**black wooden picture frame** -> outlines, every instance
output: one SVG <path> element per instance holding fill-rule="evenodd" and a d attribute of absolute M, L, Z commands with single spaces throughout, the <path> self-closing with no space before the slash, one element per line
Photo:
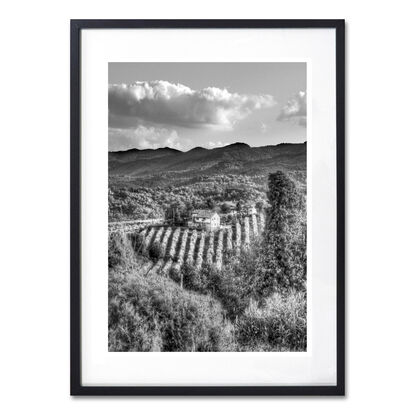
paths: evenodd
<path fill-rule="evenodd" d="M 70 153 L 71 183 L 70 188 L 71 252 L 70 292 L 71 308 L 70 335 L 71 339 L 70 356 L 70 395 L 180 395 L 184 396 L 199 395 L 235 396 L 258 395 L 320 395 L 343 396 L 345 392 L 345 24 L 344 20 L 72 20 L 70 28 L 70 52 L 71 78 Z M 336 141 L 337 163 L 336 167 L 337 185 L 337 320 L 337 384 L 333 386 L 153 386 L 83 386 L 81 380 L 82 367 L 81 350 L 81 211 L 81 119 L 80 115 L 81 101 L 81 31 L 88 29 L 262 29 L 310 29 L 317 28 L 334 29 L 336 34 Z"/>

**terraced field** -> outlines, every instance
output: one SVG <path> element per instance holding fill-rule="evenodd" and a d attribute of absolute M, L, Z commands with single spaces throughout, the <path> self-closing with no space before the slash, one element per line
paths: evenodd
<path fill-rule="evenodd" d="M 149 270 L 161 273 L 166 273 L 173 267 L 180 269 L 185 262 L 200 269 L 204 263 L 206 263 L 221 268 L 224 260 L 224 254 L 234 249 L 238 253 L 248 248 L 252 240 L 261 234 L 264 228 L 265 222 L 264 214 L 260 213 L 259 215 L 253 215 L 245 217 L 240 223 L 212 232 L 201 230 L 193 230 L 183 227 L 153 226 L 149 226 L 143 229 L 139 233 L 142 241 L 141 246 L 137 247 L 138 253 L 142 253 L 149 249 L 154 243 L 159 243 L 161 247 L 161 257 Z"/>

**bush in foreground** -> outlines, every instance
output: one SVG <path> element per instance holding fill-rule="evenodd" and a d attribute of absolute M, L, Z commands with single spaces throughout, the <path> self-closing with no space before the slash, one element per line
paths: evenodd
<path fill-rule="evenodd" d="M 220 303 L 211 297 L 185 291 L 172 281 L 156 275 L 147 278 L 140 276 L 123 276 L 112 274 L 109 281 L 109 351 L 224 351 L 231 349 L 232 335 L 232 327 L 224 322 Z"/>
<path fill-rule="evenodd" d="M 263 307 L 258 307 L 258 303 L 252 303 L 236 323 L 235 331 L 236 339 L 242 350 L 249 351 L 306 351 L 307 345 L 306 296 L 304 292 L 291 291 L 288 295 L 284 296 L 278 293 L 267 299 Z"/>

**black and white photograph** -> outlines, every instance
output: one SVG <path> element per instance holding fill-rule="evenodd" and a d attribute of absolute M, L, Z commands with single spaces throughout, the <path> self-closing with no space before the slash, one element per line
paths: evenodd
<path fill-rule="evenodd" d="M 4 414 L 80 415 L 147 414 L 156 415 L 280 415 L 415 414 L 413 391 L 415 365 L 413 320 L 415 283 L 413 259 L 415 227 L 414 163 L 415 147 L 412 131 L 415 89 L 414 19 L 409 1 L 383 2 L 317 1 L 273 2 L 158 0 L 147 2 L 28 1 L 9 2 L 2 10 L 2 204 L 2 208 L 1 389 L 0 412 Z"/>
<path fill-rule="evenodd" d="M 307 62 L 179 62 L 108 62 L 108 352 L 307 352 L 307 162 Z"/>

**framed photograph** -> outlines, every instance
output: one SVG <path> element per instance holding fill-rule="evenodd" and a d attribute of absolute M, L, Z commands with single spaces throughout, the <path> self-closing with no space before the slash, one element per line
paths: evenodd
<path fill-rule="evenodd" d="M 344 20 L 72 20 L 71 29 L 71 395 L 345 395 L 345 134 L 344 129 L 345 45 Z"/>

